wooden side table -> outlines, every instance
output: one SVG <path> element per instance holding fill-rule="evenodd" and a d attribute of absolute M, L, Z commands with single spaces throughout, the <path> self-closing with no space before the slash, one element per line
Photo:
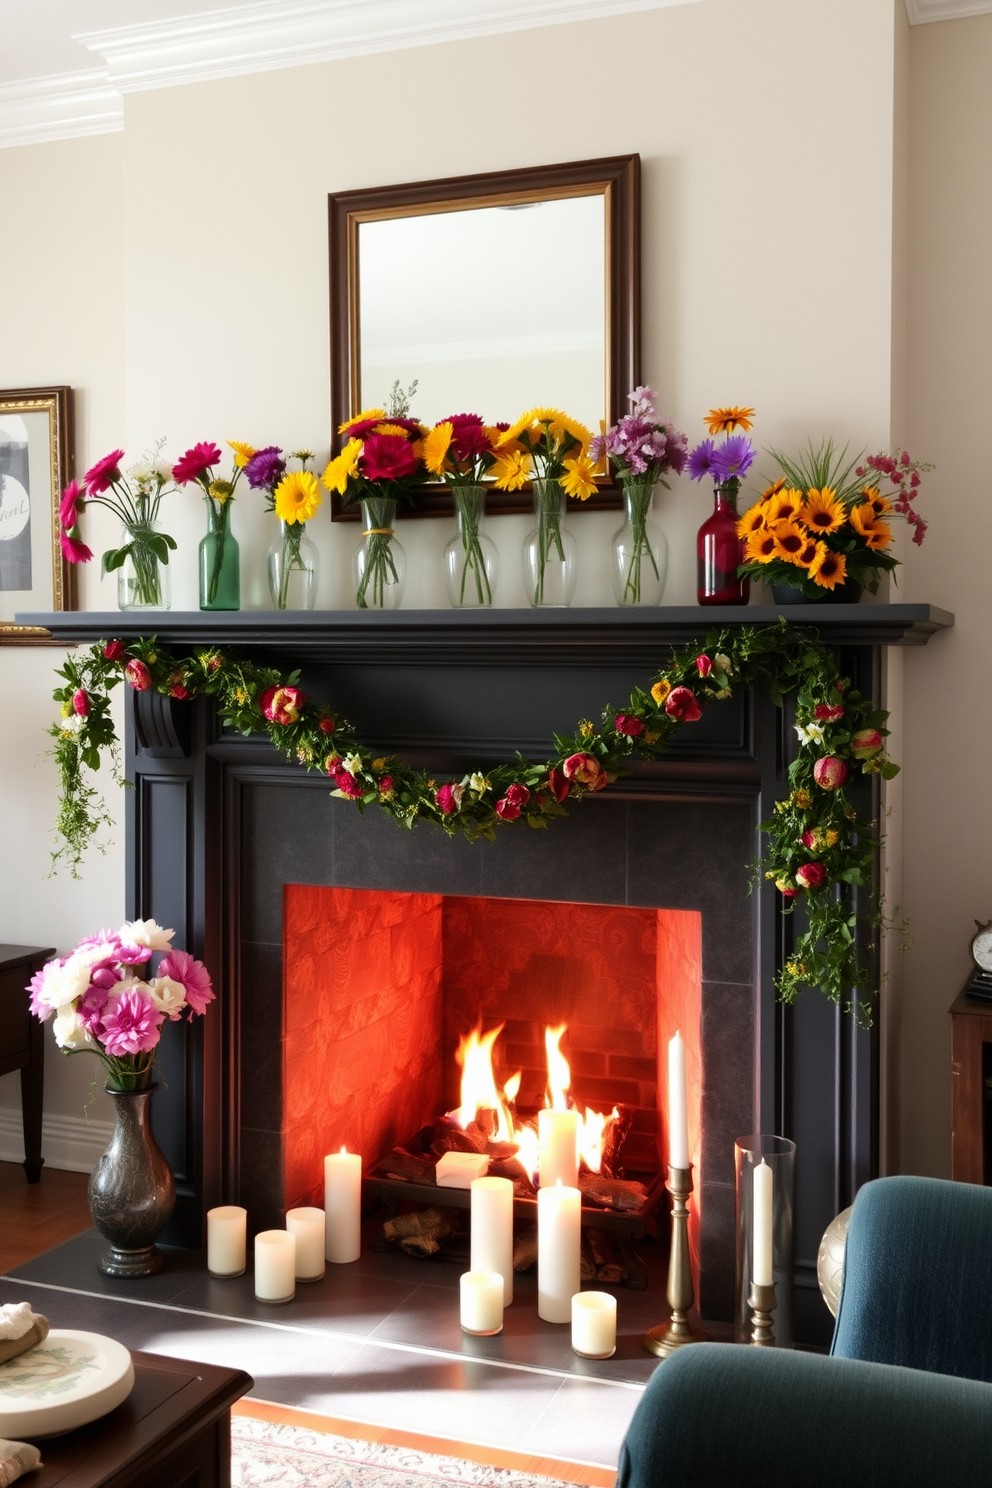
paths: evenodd
<path fill-rule="evenodd" d="M 952 1180 L 992 1186 L 992 1003 L 967 998 L 962 992 L 950 1008 L 952 1031 L 952 1133 L 951 1176 Z"/>
<path fill-rule="evenodd" d="M 44 1076 L 44 1028 L 42 1022 L 30 1014 L 26 985 L 35 972 L 56 953 L 53 949 L 0 944 L 0 1075 L 20 1070 L 23 1132 L 25 1151 L 24 1166 L 28 1183 L 39 1182 L 43 1160 L 41 1149 Z"/>
<path fill-rule="evenodd" d="M 136 1385 L 126 1402 L 101 1419 L 58 1438 L 38 1442 L 44 1466 L 24 1478 L 25 1488 L 166 1488 L 231 1488 L 230 1406 L 253 1386 L 253 1379 L 242 1371 L 169 1358 L 148 1353 L 132 1352 Z"/>

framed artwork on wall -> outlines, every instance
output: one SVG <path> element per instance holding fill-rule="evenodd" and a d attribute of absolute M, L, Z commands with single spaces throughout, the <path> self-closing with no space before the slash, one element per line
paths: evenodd
<path fill-rule="evenodd" d="M 14 624 L 15 613 L 76 609 L 75 570 L 63 557 L 59 539 L 58 515 L 61 492 L 73 475 L 72 389 L 60 386 L 0 391 L 0 644 L 57 644 L 45 629 Z"/>

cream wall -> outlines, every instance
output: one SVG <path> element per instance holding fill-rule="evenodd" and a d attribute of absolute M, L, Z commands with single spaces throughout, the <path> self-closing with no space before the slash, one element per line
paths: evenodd
<path fill-rule="evenodd" d="M 892 240 L 895 27 L 892 0 L 710 0 L 693 5 L 126 96 L 124 136 L 0 152 L 2 200 L 44 226 L 30 244 L 0 249 L 26 289 L 14 330 L 0 341 L 0 386 L 64 379 L 80 390 L 80 465 L 121 441 L 134 455 L 162 433 L 175 453 L 194 440 L 233 438 L 328 450 L 326 197 L 332 190 L 635 151 L 643 161 L 643 370 L 665 409 L 696 439 L 705 408 L 720 402 L 754 403 L 760 444 L 790 446 L 828 430 L 879 447 L 889 440 L 892 391 Z M 9 938 L 70 941 L 85 929 L 120 917 L 123 894 L 119 853 L 89 862 L 84 883 L 40 881 L 45 853 L 37 861 L 2 866 L 11 883 Z M 0 651 L 0 675 L 26 699 L 9 763 L 5 823 L 34 846 L 46 839 L 54 801 L 51 777 L 32 767 L 48 710 L 50 653 Z M 668 603 L 694 600 L 693 537 L 710 501 L 707 492 L 682 481 L 658 501 L 657 516 L 673 547 Z M 410 559 L 407 605 L 441 605 L 439 555 L 453 528 L 446 522 L 417 522 L 401 531 Z M 262 558 L 273 533 L 259 501 L 245 491 L 235 505 L 246 607 L 266 604 Z M 574 519 L 584 558 L 576 604 L 611 604 L 605 557 L 616 515 L 592 513 Z M 330 524 L 323 515 L 312 526 L 324 560 L 320 607 L 348 607 L 355 527 Z M 176 609 L 196 605 L 195 552 L 204 518 L 192 494 L 170 498 L 169 526 L 181 544 L 174 561 Z M 507 517 L 491 525 L 503 558 L 499 604 L 523 604 L 518 555 L 527 519 Z M 35 310 L 52 278 L 76 276 L 40 341 Z M 113 607 L 112 589 L 88 573 L 83 597 L 90 608 Z M 52 1108 L 68 1109 L 78 1092 L 62 1079 L 52 1084 Z M 93 511 L 85 517 L 97 553 L 113 536 Z M 0 1083 L 0 1103 L 15 1100 L 9 1081 Z"/>

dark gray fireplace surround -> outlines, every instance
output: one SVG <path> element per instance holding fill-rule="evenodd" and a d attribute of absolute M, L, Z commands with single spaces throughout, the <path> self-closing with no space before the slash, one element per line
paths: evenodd
<path fill-rule="evenodd" d="M 162 1042 L 167 1086 L 156 1097 L 156 1132 L 177 1174 L 179 1201 L 167 1240 L 199 1246 L 207 1207 L 222 1201 L 247 1203 L 255 1227 L 280 1222 L 282 1207 L 282 894 L 288 883 L 693 909 L 702 918 L 702 1112 L 700 1299 L 704 1315 L 730 1316 L 733 1248 L 733 1140 L 750 1129 L 780 1133 L 797 1141 L 795 1330 L 799 1339 L 822 1340 L 828 1321 L 814 1282 L 817 1243 L 825 1225 L 877 1169 L 878 1040 L 813 993 L 788 1010 L 776 1002 L 771 980 L 790 944 L 791 924 L 771 886 L 748 892 L 758 824 L 781 793 L 794 738 L 790 715 L 758 692 L 713 705 L 662 762 L 643 766 L 542 833 L 501 829 L 496 843 L 451 841 L 429 824 L 407 834 L 374 809 L 361 817 L 351 804 L 331 798 L 324 780 L 282 760 L 263 739 L 223 732 L 211 702 L 179 703 L 151 695 L 129 695 L 127 753 L 128 915 L 155 916 L 210 965 L 220 997 L 216 1010 Z M 619 610 L 269 614 L 87 614 L 28 617 L 67 641 L 156 633 L 164 646 L 221 645 L 287 669 L 302 664 L 304 689 L 354 723 L 362 740 L 442 774 L 513 757 L 547 758 L 551 734 L 624 699 L 663 667 L 670 645 L 701 641 L 713 625 L 775 622 L 783 611 L 753 606 L 745 610 L 666 609 L 628 613 Z M 856 686 L 879 697 L 883 644 L 923 644 L 952 617 L 923 605 L 822 605 L 787 612 L 790 619 L 815 626 Z M 872 782 L 855 785 L 866 813 L 878 805 Z"/>

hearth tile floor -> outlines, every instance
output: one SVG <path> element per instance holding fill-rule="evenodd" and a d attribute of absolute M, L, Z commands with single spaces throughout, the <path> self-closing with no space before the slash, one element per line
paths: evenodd
<path fill-rule="evenodd" d="M 255 1378 L 254 1394 L 269 1401 L 359 1421 L 611 1467 L 642 1389 L 658 1362 L 642 1349 L 642 1334 L 667 1313 L 656 1282 L 646 1294 L 618 1288 L 618 1354 L 606 1361 L 581 1361 L 571 1351 L 568 1328 L 548 1324 L 536 1317 L 536 1276 L 515 1277 L 515 1303 L 506 1313 L 503 1334 L 491 1339 L 469 1338 L 458 1326 L 458 1266 L 368 1252 L 351 1267 L 330 1267 L 322 1282 L 299 1287 L 294 1302 L 275 1309 L 255 1302 L 251 1275 L 221 1283 L 207 1276 L 203 1255 L 168 1249 L 166 1270 L 157 1277 L 125 1283 L 101 1276 L 96 1264 L 106 1242 L 92 1229 L 0 1278 L 0 1301 L 28 1299 L 56 1325 L 108 1333 L 130 1347 L 246 1368 Z"/>

